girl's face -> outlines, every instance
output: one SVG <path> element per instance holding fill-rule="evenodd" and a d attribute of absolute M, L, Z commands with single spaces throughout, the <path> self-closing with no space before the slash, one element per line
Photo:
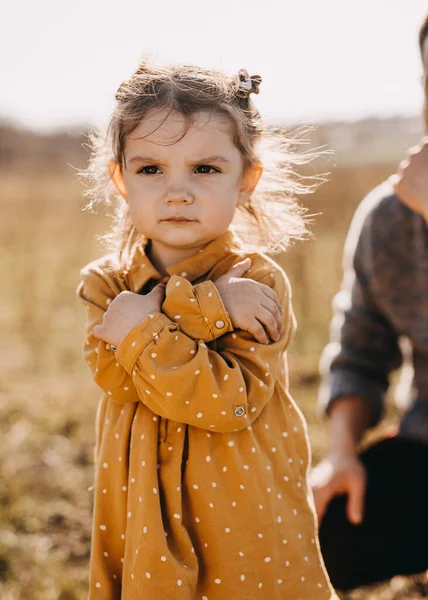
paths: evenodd
<path fill-rule="evenodd" d="M 244 173 L 242 157 L 233 142 L 230 125 L 225 117 L 200 111 L 194 115 L 194 121 L 184 136 L 185 118 L 180 112 L 163 110 L 150 112 L 126 139 L 124 153 L 125 157 L 123 169 L 111 168 L 114 183 L 128 204 L 132 220 L 137 230 L 152 242 L 151 248 L 159 255 L 164 250 L 170 256 L 176 249 L 178 260 L 184 252 L 192 254 L 225 232 L 232 221 L 237 205 L 248 200 L 259 178 L 261 169 L 254 168 Z"/>

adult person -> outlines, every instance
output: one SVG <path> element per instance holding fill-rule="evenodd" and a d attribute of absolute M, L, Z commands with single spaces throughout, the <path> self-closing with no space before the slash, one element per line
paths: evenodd
<path fill-rule="evenodd" d="M 342 290 L 336 297 L 331 341 L 324 351 L 321 361 L 322 382 L 319 400 L 320 409 L 329 417 L 331 433 L 327 455 L 311 473 L 316 509 L 321 525 L 321 541 L 326 562 L 333 584 L 344 589 L 385 578 L 399 572 L 418 571 L 428 559 L 425 552 L 416 566 L 402 567 L 402 561 L 412 559 L 407 550 L 406 532 L 401 530 L 400 553 L 405 546 L 407 552 L 396 563 L 391 544 L 386 542 L 387 521 L 382 522 L 381 507 L 377 502 L 387 489 L 394 497 L 385 498 L 391 518 L 404 519 L 398 511 L 413 512 L 406 493 L 428 494 L 427 486 L 417 490 L 404 489 L 404 480 L 410 473 L 402 456 L 416 466 L 428 448 L 428 138 L 424 138 L 418 146 L 410 150 L 407 159 L 400 163 L 397 173 L 367 196 L 357 210 L 349 231 L 344 254 L 345 275 Z M 396 441 L 384 443 L 371 453 L 358 454 L 358 445 L 365 431 L 379 423 L 384 412 L 384 398 L 389 386 L 390 374 L 403 363 L 400 339 L 403 335 L 409 340 L 414 373 L 411 402 L 400 423 Z M 423 68 L 424 109 L 425 128 L 428 134 L 428 15 L 420 27 L 419 42 Z M 420 485 L 417 471 L 406 482 L 406 486 Z M 384 477 L 393 456 L 395 471 Z M 394 479 L 401 485 L 393 491 L 389 487 Z M 376 554 L 362 556 L 370 545 Z M 380 553 L 387 564 L 378 569 Z M 424 520 L 420 534 L 428 523 Z"/>

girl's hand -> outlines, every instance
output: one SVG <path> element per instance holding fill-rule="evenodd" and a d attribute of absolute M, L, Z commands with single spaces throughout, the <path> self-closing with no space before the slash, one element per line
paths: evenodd
<path fill-rule="evenodd" d="M 428 224 L 428 137 L 424 137 L 421 141 L 419 145 L 409 149 L 408 158 L 400 163 L 396 174 L 390 177 L 395 192 L 402 202 L 406 204 L 410 208 L 423 216 Z"/>
<path fill-rule="evenodd" d="M 96 338 L 100 339 L 114 346 L 119 346 L 122 341 L 133 327 L 140 323 L 152 312 L 160 311 L 165 295 L 165 284 L 162 283 L 155 286 L 151 292 L 146 295 L 141 295 L 126 291 L 122 292 L 116 296 L 104 314 L 102 324 L 94 327 L 93 334 Z"/>
<path fill-rule="evenodd" d="M 214 282 L 230 317 L 234 328 L 247 331 L 252 334 L 257 341 L 265 344 L 269 343 L 268 333 L 272 341 L 278 341 L 284 330 L 282 319 L 283 310 L 276 292 L 268 286 L 250 279 L 241 278 L 251 267 L 251 260 L 247 258 L 233 266 L 229 271 L 220 277 Z"/>

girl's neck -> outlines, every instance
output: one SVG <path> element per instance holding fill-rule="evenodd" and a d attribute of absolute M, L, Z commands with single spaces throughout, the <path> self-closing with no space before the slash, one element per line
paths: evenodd
<path fill-rule="evenodd" d="M 149 241 L 146 247 L 146 254 L 158 272 L 163 275 L 167 275 L 167 269 L 172 266 L 194 255 L 206 245 L 206 244 L 196 247 L 179 249 L 181 248 L 172 248 L 164 245 L 154 240 L 149 240 Z"/>

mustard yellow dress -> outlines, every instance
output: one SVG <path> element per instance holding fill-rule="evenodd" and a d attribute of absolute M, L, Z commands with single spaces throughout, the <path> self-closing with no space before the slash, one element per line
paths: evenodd
<path fill-rule="evenodd" d="M 82 270 L 78 294 L 89 310 L 84 354 L 95 380 L 104 392 L 98 407 L 96 433 L 95 497 L 90 572 L 90 600 L 117 600 L 321 600 L 335 598 L 320 553 L 311 493 L 307 483 L 309 447 L 305 421 L 288 392 L 285 352 L 295 327 L 288 281 L 283 271 L 265 255 L 251 253 L 252 267 L 247 276 L 274 288 L 283 304 L 285 331 L 279 342 L 268 345 L 258 344 L 249 333 L 234 329 L 213 281 L 245 256 L 239 239 L 230 230 L 194 256 L 168 269 L 169 274 L 163 311 L 147 317 L 127 334 L 115 353 L 108 344 L 95 338 L 91 333 L 116 295 L 125 290 L 145 294 L 162 278 L 140 248 L 127 272 L 120 269 L 113 254 L 93 262 Z"/>

